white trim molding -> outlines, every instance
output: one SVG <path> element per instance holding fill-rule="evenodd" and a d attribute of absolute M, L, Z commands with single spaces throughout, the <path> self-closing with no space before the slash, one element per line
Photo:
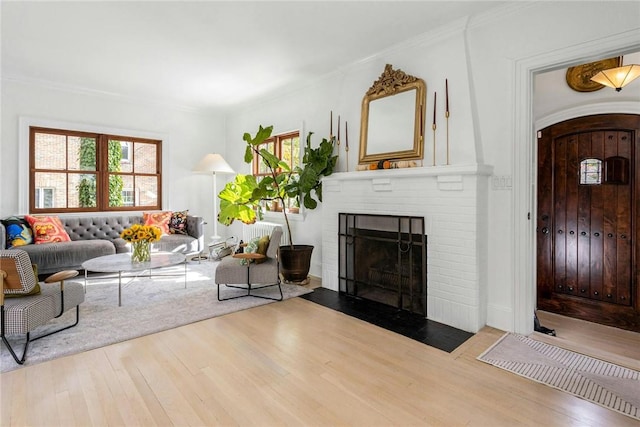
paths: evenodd
<path fill-rule="evenodd" d="M 518 59 L 512 62 L 514 75 L 513 120 L 513 196 L 512 200 L 513 230 L 512 252 L 513 256 L 513 332 L 527 334 L 533 332 L 533 316 L 536 305 L 536 287 L 535 266 L 537 249 L 535 245 L 535 210 L 536 206 L 535 133 L 536 127 L 569 114 L 583 114 L 588 111 L 595 111 L 596 106 L 586 106 L 548 116 L 534 123 L 532 110 L 533 102 L 533 78 L 534 74 L 605 57 L 609 57 L 640 49 L 640 28 L 630 31 L 556 50 L 536 56 Z"/>
<path fill-rule="evenodd" d="M 550 114 L 537 120 L 534 127 L 536 131 L 543 129 L 554 124 L 575 118 L 592 115 L 613 113 L 618 114 L 640 114 L 640 102 L 626 101 L 624 102 L 614 102 L 596 103 L 572 108 Z"/>

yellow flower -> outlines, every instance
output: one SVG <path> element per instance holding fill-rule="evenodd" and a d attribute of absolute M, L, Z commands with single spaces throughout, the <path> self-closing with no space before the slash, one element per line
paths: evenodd
<path fill-rule="evenodd" d="M 128 242 L 154 242 L 160 240 L 162 233 L 158 227 L 154 226 L 137 224 L 133 224 L 128 228 L 123 230 L 121 234 L 121 238 Z"/>

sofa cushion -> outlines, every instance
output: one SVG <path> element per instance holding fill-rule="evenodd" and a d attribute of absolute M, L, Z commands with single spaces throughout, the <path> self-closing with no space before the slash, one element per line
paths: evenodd
<path fill-rule="evenodd" d="M 173 252 L 190 253 L 199 252 L 198 240 L 188 235 L 174 234 L 167 235 L 164 235 L 159 241 L 152 243 L 152 251 L 160 251 Z"/>
<path fill-rule="evenodd" d="M 188 210 L 183 211 L 174 211 L 171 216 L 169 224 L 169 229 L 171 234 L 181 234 L 185 235 L 188 234 L 187 224 Z"/>
<path fill-rule="evenodd" d="M 142 218 L 138 215 L 132 215 L 130 216 L 110 216 L 88 217 L 63 217 L 62 219 L 68 233 L 72 240 L 83 240 L 100 239 L 117 240 L 124 229 L 135 223 L 142 223 Z"/>
<path fill-rule="evenodd" d="M 36 244 L 41 244 L 57 242 L 67 242 L 71 240 L 58 216 L 37 216 L 25 215 L 25 218 L 33 231 Z"/>
<path fill-rule="evenodd" d="M 14 216 L 1 220 L 6 229 L 6 248 L 9 248 L 27 245 L 33 243 L 33 233 L 27 221 L 19 217 Z"/>
<path fill-rule="evenodd" d="M 161 230 L 163 235 L 166 235 L 170 234 L 169 227 L 169 223 L 171 218 L 172 212 L 168 211 L 162 212 L 143 212 L 143 221 L 144 225 L 156 226 Z"/>
<path fill-rule="evenodd" d="M 80 269 L 83 262 L 89 259 L 101 256 L 115 254 L 115 247 L 111 241 L 95 239 L 96 240 L 83 240 L 64 242 L 59 242 L 42 245 L 27 245 L 20 248 L 29 254 L 32 263 L 37 264 L 40 275 L 59 271 L 61 267 L 67 269 Z"/>

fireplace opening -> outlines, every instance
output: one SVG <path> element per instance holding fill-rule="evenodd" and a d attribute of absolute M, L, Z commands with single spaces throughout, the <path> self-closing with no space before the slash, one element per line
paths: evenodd
<path fill-rule="evenodd" d="M 427 277 L 427 264 L 426 251 L 427 239 L 424 228 L 424 218 L 407 216 L 339 213 L 339 292 L 355 297 L 374 301 L 418 314 L 426 317 Z"/>

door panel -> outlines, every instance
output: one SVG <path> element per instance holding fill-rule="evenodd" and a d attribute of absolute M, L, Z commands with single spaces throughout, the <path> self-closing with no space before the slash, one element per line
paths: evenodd
<path fill-rule="evenodd" d="M 637 194 L 638 188 L 635 168 L 640 124 L 640 115 L 601 115 L 575 119 L 552 126 L 541 131 L 538 141 L 538 185 L 537 260 L 538 308 L 601 323 L 640 331 L 636 269 L 637 243 L 634 238 L 638 231 L 635 226 L 638 222 Z M 586 159 L 592 164 L 588 170 L 582 162 Z M 624 175 L 633 179 L 620 180 Z"/>

